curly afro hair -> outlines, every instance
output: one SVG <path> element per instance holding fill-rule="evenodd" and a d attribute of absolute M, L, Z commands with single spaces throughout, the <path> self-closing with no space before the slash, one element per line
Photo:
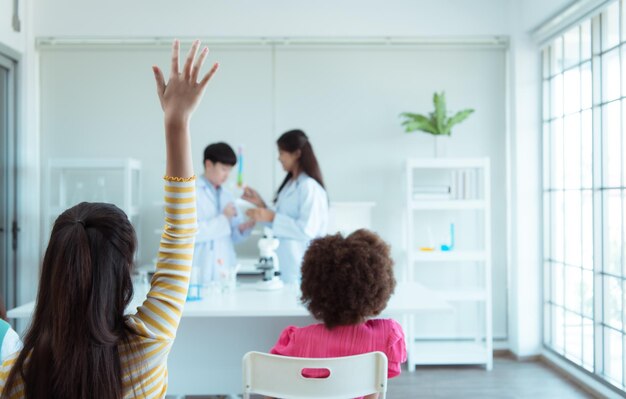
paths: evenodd
<path fill-rule="evenodd" d="M 393 261 L 390 256 L 390 247 L 376 234 L 362 228 L 344 238 L 340 233 L 313 240 L 305 254 L 302 265 L 301 300 L 316 319 L 323 321 L 326 327 L 330 329 L 337 326 L 357 324 L 363 322 L 369 317 L 378 315 L 386 306 L 396 284 L 393 272 Z"/>

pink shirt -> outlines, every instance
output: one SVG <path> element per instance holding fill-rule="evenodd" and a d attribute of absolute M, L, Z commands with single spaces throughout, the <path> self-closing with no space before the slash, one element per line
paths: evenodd
<path fill-rule="evenodd" d="M 393 319 L 373 319 L 361 324 L 345 326 L 339 326 L 329 330 L 322 324 L 316 324 L 300 328 L 291 325 L 283 331 L 270 353 L 284 356 L 317 358 L 350 356 L 375 351 L 380 351 L 385 353 L 388 359 L 388 378 L 392 378 L 397 376 L 401 373 L 400 364 L 406 361 L 407 357 L 404 336 L 401 326 Z"/>

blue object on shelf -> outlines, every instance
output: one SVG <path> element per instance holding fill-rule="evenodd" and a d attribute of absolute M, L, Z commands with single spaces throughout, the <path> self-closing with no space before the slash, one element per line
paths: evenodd
<path fill-rule="evenodd" d="M 188 294 L 186 300 L 187 302 L 198 301 L 202 299 L 201 292 L 201 288 L 203 287 L 199 284 L 191 284 L 189 285 Z"/>
<path fill-rule="evenodd" d="M 455 243 L 455 227 L 454 223 L 450 223 L 450 245 L 442 244 L 440 248 L 442 252 L 443 251 L 451 251 L 454 249 Z"/>

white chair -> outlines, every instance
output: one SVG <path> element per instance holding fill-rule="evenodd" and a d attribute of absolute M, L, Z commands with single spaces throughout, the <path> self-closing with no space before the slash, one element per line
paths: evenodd
<path fill-rule="evenodd" d="M 387 356 L 382 352 L 374 352 L 352 356 L 332 358 L 299 358 L 274 355 L 258 352 L 247 352 L 243 358 L 243 399 L 249 399 L 252 393 L 263 395 L 275 398 L 296 399 L 345 399 L 359 397 L 377 393 L 380 399 L 384 399 L 387 387 Z M 325 369 L 329 373 L 326 377 L 318 378 L 303 377 L 303 369 Z"/>

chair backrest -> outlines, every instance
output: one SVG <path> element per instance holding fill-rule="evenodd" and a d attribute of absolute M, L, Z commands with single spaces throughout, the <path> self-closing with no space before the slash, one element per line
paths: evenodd
<path fill-rule="evenodd" d="M 299 358 L 275 355 L 258 352 L 247 352 L 243 358 L 243 377 L 244 399 L 248 398 L 251 393 L 269 396 L 274 398 L 297 399 L 323 398 L 328 399 L 348 399 L 378 393 L 380 399 L 384 399 L 387 387 L 387 356 L 382 352 L 374 352 L 352 356 L 332 358 Z M 315 378 L 310 375 L 326 374 L 328 376 Z M 321 373 L 319 369 L 327 371 Z"/>

